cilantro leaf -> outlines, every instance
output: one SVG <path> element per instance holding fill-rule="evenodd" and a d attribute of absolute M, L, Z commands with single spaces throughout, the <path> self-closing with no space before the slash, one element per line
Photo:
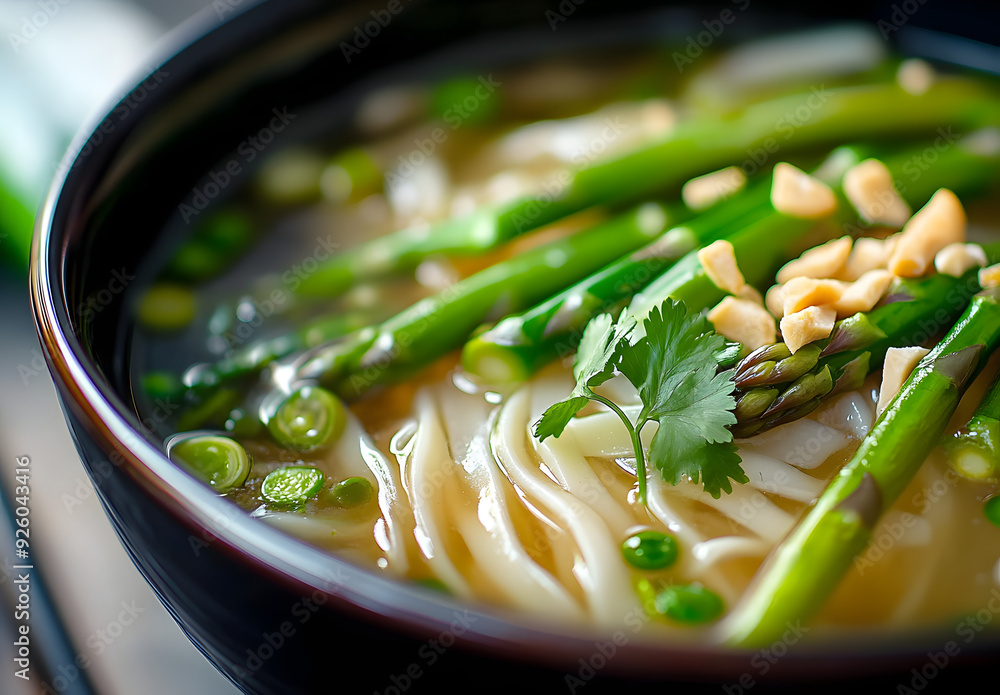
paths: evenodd
<path fill-rule="evenodd" d="M 534 434 L 541 441 L 550 436 L 558 437 L 572 419 L 594 396 L 592 388 L 610 379 L 614 373 L 616 359 L 620 345 L 637 323 L 626 311 L 620 315 L 618 321 L 613 323 L 611 314 L 601 314 L 590 321 L 585 329 L 578 348 L 573 370 L 576 384 L 569 397 L 549 407 L 535 424 Z"/>
<path fill-rule="evenodd" d="M 668 299 L 660 308 L 654 308 L 644 322 L 645 337 L 622 352 L 619 369 L 638 391 L 643 405 L 635 426 L 639 431 L 648 420 L 656 420 L 660 426 L 650 445 L 649 458 L 667 481 L 676 484 L 686 475 L 693 483 L 701 480 L 706 490 L 716 498 L 723 489 L 731 493 L 730 478 L 739 482 L 748 482 L 733 446 L 724 446 L 733 440 L 727 426 L 735 423 L 733 392 L 736 388 L 729 371 L 717 373 L 718 363 L 732 351 L 726 339 L 716 333 L 706 318 L 700 315 L 689 317 L 683 304 Z"/>
<path fill-rule="evenodd" d="M 700 314 L 689 316 L 683 303 L 666 300 L 661 307 L 654 307 L 640 325 L 625 311 L 615 323 L 607 313 L 597 317 L 586 326 L 573 368 L 576 383 L 569 397 L 549 407 L 535 424 L 534 435 L 540 440 L 559 435 L 590 399 L 603 403 L 616 413 L 628 430 L 635 449 L 640 498 L 645 500 L 646 478 L 646 457 L 639 433 L 647 422 L 656 421 L 659 426 L 649 448 L 649 460 L 668 483 L 677 484 L 686 478 L 703 486 L 713 497 L 732 492 L 732 481 L 748 483 L 728 427 L 736 423 L 733 372 L 718 370 L 732 363 L 740 347 L 716 333 L 708 319 Z M 643 406 L 634 424 L 617 405 L 592 390 L 611 378 L 618 369 L 637 390 Z"/>
<path fill-rule="evenodd" d="M 704 489 L 717 500 L 723 492 L 732 493 L 731 479 L 739 483 L 745 483 L 749 480 L 740 465 L 741 459 L 732 443 L 708 443 L 693 430 L 682 426 L 660 425 L 651 446 L 650 460 L 657 468 L 665 481 L 676 486 L 686 477 L 693 483 L 702 482 Z M 671 455 L 658 458 L 654 452 L 660 449 L 667 451 Z"/>

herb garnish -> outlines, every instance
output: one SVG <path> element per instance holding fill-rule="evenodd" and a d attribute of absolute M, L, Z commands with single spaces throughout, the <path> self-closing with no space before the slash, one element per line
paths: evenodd
<path fill-rule="evenodd" d="M 726 341 L 701 313 L 690 317 L 683 303 L 667 299 L 660 308 L 654 308 L 640 326 L 626 310 L 615 323 L 607 313 L 594 318 L 585 329 L 573 369 L 576 385 L 568 398 L 549 407 L 535 425 L 535 435 L 540 441 L 549 436 L 559 436 L 573 417 L 591 400 L 602 403 L 618 415 L 628 431 L 635 451 L 640 500 L 646 501 L 646 467 L 644 451 L 639 433 L 648 422 L 657 421 L 659 426 L 649 448 L 649 459 L 667 482 L 676 485 L 685 475 L 694 483 L 701 481 L 705 490 L 715 498 L 732 491 L 731 479 L 739 483 L 748 482 L 727 426 L 735 424 L 732 370 L 720 371 L 720 367 L 732 363 L 739 350 L 739 344 Z M 592 390 L 612 377 L 617 369 L 637 390 L 643 406 L 634 424 L 615 403 Z"/>

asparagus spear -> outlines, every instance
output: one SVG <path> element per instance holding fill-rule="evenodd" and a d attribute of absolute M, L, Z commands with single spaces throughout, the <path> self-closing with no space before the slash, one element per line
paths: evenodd
<path fill-rule="evenodd" d="M 980 290 L 976 268 L 959 277 L 940 274 L 921 279 L 899 281 L 888 302 L 865 314 L 860 313 L 838 322 L 829 338 L 801 349 L 792 356 L 782 342 L 760 347 L 737 364 L 734 380 L 737 386 L 737 423 L 730 428 L 735 437 L 748 437 L 808 414 L 829 394 L 843 389 L 859 387 L 868 373 L 880 367 L 888 348 L 911 345 L 925 341 L 942 331 L 956 319 L 971 297 Z M 984 247 L 989 259 L 1000 259 L 1000 243 Z"/>
<path fill-rule="evenodd" d="M 372 387 L 400 380 L 461 345 L 478 326 L 493 315 L 530 306 L 599 268 L 609 255 L 614 256 L 636 248 L 661 234 L 670 220 L 670 210 L 658 204 L 649 203 L 570 237 L 543 245 L 470 276 L 437 295 L 422 300 L 380 324 L 357 331 L 340 340 L 308 352 L 296 362 L 295 375 L 296 379 L 317 380 L 346 399 L 357 397 Z"/>
<path fill-rule="evenodd" d="M 627 300 L 693 249 L 723 237 L 734 227 L 761 219 L 773 210 L 768 203 L 769 186 L 762 183 L 672 229 L 650 244 L 619 259 L 563 291 L 524 312 L 506 317 L 490 329 L 470 339 L 463 349 L 462 364 L 467 372 L 487 383 L 496 384 L 520 381 L 557 357 L 563 357 L 575 351 L 586 324 L 597 314 L 616 312 Z"/>
<path fill-rule="evenodd" d="M 758 647 L 778 640 L 791 622 L 808 620 L 823 604 L 855 557 L 871 539 L 877 521 L 912 479 L 943 432 L 963 392 L 1000 342 L 1000 290 L 992 289 L 977 294 L 948 334 L 918 365 L 901 390 L 874 425 L 851 460 L 833 480 L 794 531 L 775 550 L 760 571 L 746 597 L 723 626 L 728 641 L 735 646 Z"/>
<path fill-rule="evenodd" d="M 962 475 L 973 480 L 987 480 L 996 477 L 1000 470 L 1000 390 L 1000 374 L 991 384 L 984 398 L 977 408 L 968 422 L 952 437 L 945 440 L 945 447 L 951 466 Z"/>
<path fill-rule="evenodd" d="M 661 140 L 611 160 L 584 168 L 547 187 L 551 190 L 487 208 L 425 228 L 404 229 L 370 241 L 334 257 L 297 288 L 302 296 L 330 296 L 340 294 L 359 280 L 411 269 L 428 255 L 437 253 L 474 254 L 485 252 L 517 236 L 584 209 L 598 205 L 616 207 L 658 195 L 696 175 L 732 164 L 750 164 L 756 168 L 780 147 L 785 158 L 788 152 L 864 138 L 897 137 L 932 132 L 936 128 L 968 129 L 1000 120 L 1000 102 L 987 86 L 969 79 L 942 78 L 920 95 L 911 94 L 894 83 L 826 89 L 819 85 L 807 93 L 785 96 L 753 104 L 737 112 L 686 121 Z"/>
<path fill-rule="evenodd" d="M 543 365 L 574 350 L 587 322 L 595 315 L 618 308 L 631 292 L 639 291 L 629 309 L 639 317 L 668 297 L 683 301 L 691 311 L 699 311 L 718 302 L 724 295 L 706 275 L 694 253 L 667 268 L 657 279 L 651 279 L 649 263 L 641 251 L 621 259 L 585 280 L 523 313 L 505 318 L 492 329 L 471 339 L 462 352 L 463 368 L 490 384 L 524 379 Z M 775 212 L 768 199 L 769 186 L 763 184 L 685 223 L 703 245 L 722 237 L 729 238 L 749 284 L 767 284 L 780 263 L 787 259 L 789 248 L 816 224 Z M 904 195 L 914 207 L 924 202 L 936 188 L 945 183 L 961 192 L 974 192 L 997 174 L 996 158 L 978 155 L 957 146 L 943 153 L 936 165 L 904 188 Z M 907 150 L 886 159 L 887 168 L 900 180 L 924 150 L 923 146 Z M 863 146 L 839 147 L 831 159 L 839 162 L 838 173 L 870 154 Z M 835 185 L 840 177 L 835 171 L 828 182 Z"/>

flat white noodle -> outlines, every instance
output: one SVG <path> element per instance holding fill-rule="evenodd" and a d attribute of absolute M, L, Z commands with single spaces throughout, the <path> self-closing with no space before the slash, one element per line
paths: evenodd
<path fill-rule="evenodd" d="M 448 555 L 446 538 L 450 525 L 447 517 L 448 505 L 440 503 L 439 497 L 452 476 L 453 459 L 434 404 L 425 388 L 417 392 L 414 406 L 418 424 L 410 455 L 402 460 L 403 468 L 401 477 L 412 507 L 415 522 L 414 533 L 420 550 L 434 574 L 455 594 L 464 597 L 472 597 L 474 592 Z"/>
<path fill-rule="evenodd" d="M 653 515 L 671 531 L 684 549 L 694 549 L 707 540 L 706 538 L 689 519 L 684 519 L 673 503 L 676 493 L 671 492 L 673 488 L 658 476 L 651 476 L 647 489 L 647 503 Z M 690 552 L 682 552 L 679 557 L 678 570 L 681 575 L 697 577 L 713 587 L 727 602 L 734 602 L 738 596 L 738 592 L 724 573 L 713 567 L 713 563 L 698 557 Z"/>
<path fill-rule="evenodd" d="M 371 529 L 369 525 L 361 525 L 353 523 L 338 523 L 334 521 L 296 513 L 268 511 L 260 514 L 253 514 L 254 517 L 297 537 L 316 542 L 327 542 L 332 534 L 336 533 L 338 539 L 360 539 L 370 535 Z"/>
<path fill-rule="evenodd" d="M 948 540 L 955 538 L 954 522 L 956 517 L 954 496 L 949 489 L 928 505 L 926 513 L 918 518 L 928 523 L 932 533 L 921 556 L 921 562 L 926 568 L 937 568 L 942 561 L 946 548 L 952 547 Z M 935 575 L 934 569 L 929 569 L 909 576 L 902 582 L 903 588 L 889 621 L 899 624 L 913 622 L 919 617 L 919 610 L 925 601 Z M 932 489 L 937 482 L 946 480 L 928 462 L 921 467 L 917 480 L 922 489 Z M 892 534 L 887 525 L 894 520 L 887 515 L 874 531 L 873 537 L 876 543 L 882 534 Z M 901 540 L 905 540 L 912 528 L 906 530 Z"/>
<path fill-rule="evenodd" d="M 524 388 L 514 394 L 501 408 L 491 443 L 494 451 L 512 482 L 521 488 L 532 501 L 542 508 L 573 538 L 579 552 L 579 561 L 574 568 L 574 573 L 582 588 L 591 614 L 600 625 L 620 625 L 624 615 L 639 608 L 639 602 L 632 589 L 628 571 L 617 552 L 617 543 L 606 524 L 595 511 L 566 491 L 543 474 L 526 447 L 530 414 L 529 388 Z"/>
<path fill-rule="evenodd" d="M 625 530 L 634 525 L 635 520 L 632 514 L 624 507 L 623 502 L 613 498 L 592 466 L 582 454 L 579 447 L 573 438 L 564 434 L 558 438 L 550 438 L 536 445 L 536 450 L 543 461 L 561 482 L 564 488 L 578 499 L 583 500 L 593 509 L 598 512 L 615 534 L 623 538 Z"/>
<path fill-rule="evenodd" d="M 691 554 L 695 559 L 706 566 L 712 565 L 719 562 L 744 557 L 764 557 L 771 549 L 771 545 L 760 539 L 741 536 L 721 536 L 704 541 L 692 547 Z"/>
<path fill-rule="evenodd" d="M 701 485 L 683 482 L 674 487 L 678 493 L 686 497 L 703 502 L 763 539 L 775 543 L 785 536 L 794 524 L 795 518 L 768 499 L 763 493 L 743 485 L 734 484 L 732 494 L 722 494 L 719 499 L 715 499 L 703 489 Z"/>
<path fill-rule="evenodd" d="M 501 473 L 488 446 L 492 422 L 485 401 L 473 408 L 468 399 L 444 399 L 440 400 L 443 419 L 454 448 L 466 452 L 458 463 L 462 465 L 469 485 L 478 490 L 478 519 L 462 518 L 460 529 L 474 560 L 495 583 L 512 605 L 542 616 L 560 617 L 573 620 L 583 620 L 582 608 L 562 585 L 527 552 L 514 527 L 508 506 L 520 504 L 509 482 Z"/>
<path fill-rule="evenodd" d="M 873 422 L 874 412 L 870 402 L 863 397 L 859 392 L 853 391 L 839 397 L 819 415 L 818 419 L 821 423 L 835 428 L 856 439 L 860 439 L 866 436 Z"/>
<path fill-rule="evenodd" d="M 570 422 L 565 431 L 571 435 L 583 456 L 603 458 L 634 457 L 634 450 L 630 436 L 618 416 L 612 412 L 607 410 L 576 418 Z M 647 449 L 656 430 L 655 422 L 644 428 L 640 435 Z M 628 406 L 622 409 L 633 422 L 641 408 Z"/>
<path fill-rule="evenodd" d="M 759 454 L 791 464 L 802 469 L 812 469 L 822 464 L 834 453 L 844 448 L 849 442 L 848 437 L 842 432 L 810 419 L 804 418 L 780 426 L 748 439 L 737 440 L 736 444 L 740 449 Z"/>
<path fill-rule="evenodd" d="M 742 468 L 748 477 L 750 486 L 761 491 L 779 495 L 786 498 L 807 503 L 812 501 L 820 495 L 825 486 L 824 482 L 805 473 L 791 465 L 773 458 L 765 456 L 744 448 L 739 451 L 742 461 Z"/>
<path fill-rule="evenodd" d="M 326 474 L 338 480 L 349 477 L 364 477 L 378 489 L 378 500 L 384 521 L 387 542 L 383 548 L 387 559 L 394 571 L 403 574 L 408 570 L 408 563 L 403 535 L 412 525 L 410 504 L 401 493 L 395 466 L 390 465 L 384 454 L 378 450 L 358 419 L 347 410 L 347 422 L 344 432 L 331 449 L 321 465 Z"/>

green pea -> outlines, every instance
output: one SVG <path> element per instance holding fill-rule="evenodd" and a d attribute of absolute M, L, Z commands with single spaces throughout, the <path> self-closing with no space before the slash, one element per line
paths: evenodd
<path fill-rule="evenodd" d="M 357 202 L 374 193 L 381 191 L 383 187 L 383 173 L 367 151 L 361 148 L 354 148 L 343 151 L 331 160 L 321 175 L 320 185 L 325 198 L 334 202 Z"/>
<path fill-rule="evenodd" d="M 228 418 L 224 424 L 225 429 L 235 435 L 242 437 L 256 437 L 260 432 L 262 425 L 256 414 L 241 407 L 238 407 L 231 410 Z"/>
<path fill-rule="evenodd" d="M 194 293 L 188 288 L 177 285 L 163 283 L 152 286 L 139 302 L 137 317 L 140 324 L 151 331 L 160 332 L 171 332 L 183 329 L 194 319 L 196 311 L 196 299 Z"/>
<path fill-rule="evenodd" d="M 983 509 L 986 517 L 993 525 L 1000 527 L 1000 495 L 994 495 L 985 501 Z"/>
<path fill-rule="evenodd" d="M 622 554 L 627 562 L 638 569 L 647 570 L 656 570 L 668 568 L 676 561 L 679 551 L 678 543 L 673 537 L 658 531 L 646 530 L 635 534 L 626 539 L 621 546 Z"/>
<path fill-rule="evenodd" d="M 244 448 L 233 439 L 218 435 L 196 435 L 182 439 L 169 448 L 169 456 L 172 461 L 182 464 L 192 472 L 207 482 L 217 491 L 223 493 L 241 485 L 245 482 L 250 470 L 250 459 Z"/>
<path fill-rule="evenodd" d="M 375 491 L 370 481 L 362 477 L 350 477 L 336 484 L 328 492 L 328 500 L 337 506 L 347 509 L 356 508 L 367 504 L 375 497 Z"/>
<path fill-rule="evenodd" d="M 295 507 L 301 506 L 306 500 L 315 495 L 321 490 L 324 480 L 324 475 L 319 469 L 309 466 L 289 466 L 272 471 L 266 476 L 261 485 L 261 496 L 267 501 L 277 505 Z"/>
<path fill-rule="evenodd" d="M 444 120 L 450 124 L 457 123 L 482 124 L 492 120 L 499 110 L 499 96 L 494 85 L 475 77 L 457 77 L 444 82 L 436 86 L 431 95 L 431 110 L 433 115 Z"/>
<path fill-rule="evenodd" d="M 313 450 L 336 440 L 342 433 L 346 424 L 346 410 L 338 398 L 323 388 L 310 386 L 301 388 L 288 397 L 277 409 L 268 424 L 269 431 L 278 443 L 287 448 L 305 452 Z"/>
<path fill-rule="evenodd" d="M 264 163 L 258 173 L 257 182 L 261 195 L 271 202 L 283 205 L 296 205 L 313 201 L 320 196 L 320 180 L 325 163 L 321 157 L 314 152 L 303 149 L 286 149 L 275 154 Z"/>
<path fill-rule="evenodd" d="M 222 272 L 226 265 L 224 256 L 208 243 L 199 239 L 193 239 L 188 241 L 176 251 L 168 263 L 164 272 L 168 277 L 187 282 L 199 282 L 216 276 Z"/>
<path fill-rule="evenodd" d="M 224 210 L 216 213 L 207 219 L 198 232 L 201 239 L 217 251 L 228 256 L 237 253 L 247 246 L 252 239 L 254 230 L 252 221 L 247 214 L 233 210 Z"/>
<path fill-rule="evenodd" d="M 156 371 L 144 374 L 141 379 L 143 391 L 152 399 L 172 400 L 178 398 L 184 391 L 184 386 L 178 377 L 168 372 Z"/>
<path fill-rule="evenodd" d="M 686 585 L 669 585 L 658 593 L 655 600 L 655 608 L 658 613 L 670 618 L 676 622 L 693 625 L 713 621 L 721 615 L 724 609 L 724 605 L 720 597 L 712 591 L 697 583 Z"/>

